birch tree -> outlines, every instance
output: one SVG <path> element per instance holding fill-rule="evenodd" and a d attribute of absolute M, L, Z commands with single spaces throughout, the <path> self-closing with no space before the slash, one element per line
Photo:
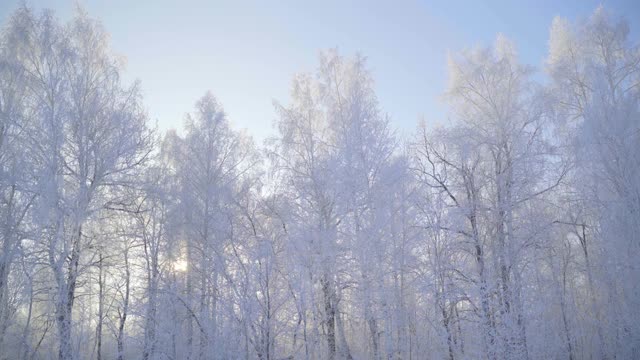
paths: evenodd
<path fill-rule="evenodd" d="M 604 8 L 600 7 L 585 21 L 573 24 L 562 18 L 555 18 L 551 26 L 548 62 L 548 71 L 553 80 L 552 89 L 557 96 L 560 119 L 566 128 L 577 164 L 573 187 L 578 208 L 562 221 L 574 227 L 582 248 L 594 318 L 590 325 L 596 329 L 593 352 L 603 357 L 632 357 L 638 354 L 637 340 L 640 333 L 634 320 L 621 314 L 638 306 L 635 282 L 639 277 L 635 259 L 639 251 L 636 239 L 640 199 L 638 176 L 640 170 L 639 155 L 640 141 L 638 115 L 639 103 L 640 55 L 637 45 L 630 42 L 628 24 L 610 15 Z M 602 282 L 605 291 L 599 291 L 597 282 Z M 615 270 L 625 268 L 623 276 Z"/>
<path fill-rule="evenodd" d="M 105 209 L 109 203 L 119 201 L 119 189 L 133 181 L 129 176 L 146 158 L 149 152 L 150 136 L 145 124 L 146 118 L 140 104 L 140 97 L 137 85 L 126 87 L 120 84 L 119 73 L 122 65 L 111 52 L 106 41 L 106 34 L 99 23 L 80 12 L 68 25 L 60 26 L 50 12 L 36 17 L 27 10 L 16 15 L 23 17 L 19 22 L 23 28 L 26 43 L 22 61 L 32 89 L 31 99 L 35 118 L 29 129 L 29 149 L 39 165 L 39 221 L 41 245 L 48 253 L 48 260 L 57 289 L 55 310 L 59 341 L 59 359 L 70 359 L 76 357 L 72 348 L 73 306 L 78 279 L 84 267 L 81 263 L 85 250 L 91 247 L 91 239 L 84 236 L 83 230 L 101 210 Z"/>

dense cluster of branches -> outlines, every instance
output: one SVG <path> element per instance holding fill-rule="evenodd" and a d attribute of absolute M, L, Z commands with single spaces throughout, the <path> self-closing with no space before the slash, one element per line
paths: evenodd
<path fill-rule="evenodd" d="M 640 359 L 640 50 L 627 40 L 628 26 L 600 9 L 579 24 L 556 18 L 551 25 L 546 85 L 534 81 L 532 68 L 519 64 L 513 44 L 500 35 L 493 47 L 464 51 L 449 58 L 450 80 L 446 94 L 453 120 L 443 128 L 419 126 L 414 137 L 399 140 L 378 103 L 364 57 L 341 58 L 335 50 L 321 53 L 317 73 L 295 76 L 289 102 L 276 104 L 276 134 L 259 150 L 247 134 L 232 129 L 221 106 L 208 92 L 186 119 L 182 135 L 170 131 L 162 136 L 150 129 L 137 84 L 125 85 L 119 81 L 123 63 L 110 51 L 105 30 L 83 12 L 63 25 L 49 11 L 38 14 L 23 6 L 10 17 L 0 37 L 0 359 L 285 359 L 590 359 Z"/>

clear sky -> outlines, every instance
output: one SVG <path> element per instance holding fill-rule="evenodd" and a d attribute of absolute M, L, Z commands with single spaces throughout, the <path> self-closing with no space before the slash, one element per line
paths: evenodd
<path fill-rule="evenodd" d="M 489 0 L 481 1 L 333 1 L 244 1 L 80 0 L 91 16 L 99 18 L 111 35 L 113 49 L 127 58 L 126 80 L 140 79 L 150 117 L 163 129 L 182 127 L 184 115 L 207 90 L 211 90 L 223 105 L 235 128 L 245 128 L 259 141 L 273 133 L 272 126 L 275 115 L 272 104 L 273 100 L 287 103 L 292 76 L 298 72 L 315 71 L 318 50 L 336 46 L 344 56 L 358 51 L 367 56 L 376 82 L 376 90 L 383 109 L 391 115 L 394 126 L 403 134 L 411 133 L 422 115 L 430 123 L 446 121 L 446 108 L 440 100 L 446 84 L 446 53 L 477 45 L 490 45 L 499 31 L 515 41 L 523 62 L 541 68 L 547 49 L 548 29 L 554 15 L 577 19 L 586 17 L 600 4 L 631 22 L 632 38 L 638 39 L 640 23 L 640 0 L 524 1 Z M 70 17 L 76 2 L 64 0 L 28 1 L 35 9 L 52 8 L 62 20 Z M 4 21 L 22 0 L 0 0 L 0 21 Z"/>

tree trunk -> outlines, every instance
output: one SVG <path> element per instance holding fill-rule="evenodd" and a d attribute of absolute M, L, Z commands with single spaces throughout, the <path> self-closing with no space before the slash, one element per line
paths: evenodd
<path fill-rule="evenodd" d="M 323 294 L 325 315 L 325 324 L 327 328 L 327 339 L 328 359 L 331 360 L 335 359 L 336 347 L 335 324 L 334 293 L 332 287 L 332 283 L 330 280 L 329 275 L 325 274 L 321 280 Z"/>
<path fill-rule="evenodd" d="M 97 359 L 100 360 L 102 359 L 102 350 L 101 352 L 102 344 L 102 335 L 103 317 L 104 319 L 103 311 L 104 303 L 103 274 L 103 255 L 100 250 L 99 256 L 99 260 L 98 264 L 99 274 L 98 284 L 99 288 L 98 309 L 98 322 L 96 330 L 97 346 Z"/>
<path fill-rule="evenodd" d="M 124 331 L 128 313 L 129 302 L 130 292 L 130 268 L 128 256 L 128 248 L 126 248 L 124 253 L 125 267 L 125 292 L 123 302 L 122 312 L 120 314 L 120 319 L 118 329 L 117 342 L 118 356 L 118 360 L 124 360 Z"/>
<path fill-rule="evenodd" d="M 65 279 L 63 274 L 58 274 L 59 297 L 56 304 L 56 321 L 58 329 L 59 343 L 59 360 L 74 360 L 74 355 L 72 345 L 72 316 L 73 304 L 75 296 L 75 290 L 78 273 L 78 266 L 80 254 L 80 245 L 82 234 L 82 227 L 78 225 L 78 229 L 73 242 L 71 256 L 67 271 L 67 278 Z"/>

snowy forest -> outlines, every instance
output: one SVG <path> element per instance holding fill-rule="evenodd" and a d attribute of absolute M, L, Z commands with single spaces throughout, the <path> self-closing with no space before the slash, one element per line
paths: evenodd
<path fill-rule="evenodd" d="M 416 120 L 412 136 L 400 136 L 375 94 L 374 76 L 363 54 L 342 54 L 334 49 L 320 51 L 314 70 L 282 81 L 291 84 L 290 98 L 275 100 L 274 135 L 259 145 L 246 130 L 235 129 L 213 93 L 207 92 L 186 111 L 182 129 L 161 131 L 148 116 L 139 82 L 124 83 L 124 58 L 110 48 L 108 29 L 81 9 L 64 22 L 51 11 L 20 6 L 2 24 L 0 42 L 0 359 L 87 359 L 332 359 L 640 359 L 640 46 L 630 40 L 628 22 L 600 6 L 586 19 L 549 18 L 547 58 L 540 69 L 518 61 L 517 45 L 499 33 L 491 46 L 457 50 L 447 56 L 448 85 L 442 91 L 449 118 L 442 126 Z"/>

